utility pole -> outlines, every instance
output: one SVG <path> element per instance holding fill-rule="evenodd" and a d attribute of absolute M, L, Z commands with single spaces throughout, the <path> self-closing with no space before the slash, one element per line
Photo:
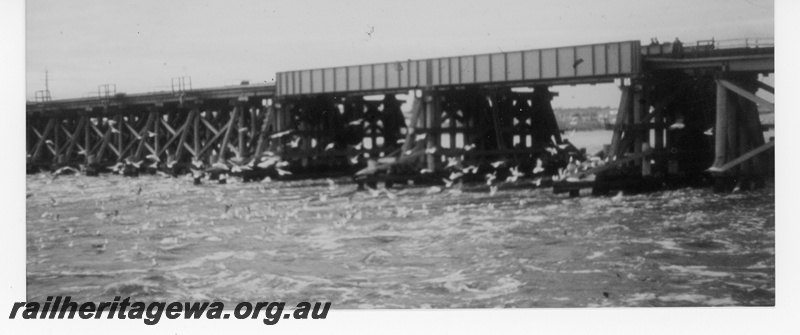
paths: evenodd
<path fill-rule="evenodd" d="M 41 91 L 36 91 L 35 94 L 35 101 L 45 102 L 49 102 L 51 99 L 51 97 L 49 89 L 49 71 L 46 67 L 45 72 L 45 90 Z"/>

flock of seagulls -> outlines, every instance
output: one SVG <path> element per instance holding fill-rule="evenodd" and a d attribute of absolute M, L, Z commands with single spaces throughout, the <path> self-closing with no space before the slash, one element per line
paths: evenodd
<path fill-rule="evenodd" d="M 282 176 L 289 175 L 292 173 L 283 169 L 290 164 L 280 159 L 281 158 L 268 151 L 266 154 L 245 164 L 238 164 L 233 159 L 226 162 L 219 160 L 215 162 L 208 168 L 203 168 L 203 163 L 197 160 L 193 161 L 190 169 L 192 178 L 195 185 L 199 185 L 209 181 L 216 181 L 220 184 L 226 184 L 229 177 L 234 176 L 241 177 L 244 181 L 255 180 L 269 180 L 269 175 L 275 175 Z M 215 156 L 215 152 L 212 152 L 212 156 Z"/>
<path fill-rule="evenodd" d="M 565 180 L 571 182 L 581 180 L 576 176 L 581 172 L 604 164 L 610 160 L 597 157 L 581 157 L 570 143 L 545 147 L 545 152 L 536 159 L 534 164 L 516 164 L 512 161 L 502 160 L 475 165 L 463 166 L 463 156 L 448 157 L 442 171 L 441 181 L 445 189 L 460 190 L 465 179 L 472 180 L 483 179 L 490 188 L 490 194 L 495 194 L 498 187 L 497 183 L 514 183 L 526 177 L 532 177 L 534 185 L 541 186 L 544 182 Z M 247 160 L 234 158 L 229 160 L 211 158 L 214 162 L 209 165 L 194 159 L 190 164 L 178 163 L 174 155 L 167 154 L 168 158 L 164 164 L 156 155 L 148 155 L 142 160 L 135 161 L 127 158 L 108 168 L 111 172 L 126 176 L 136 176 L 142 171 L 146 171 L 164 176 L 173 176 L 184 175 L 198 185 L 214 181 L 220 184 L 225 184 L 232 180 L 232 176 L 239 177 L 244 181 L 262 180 L 291 175 L 290 171 L 285 168 L 290 164 L 268 150 L 257 159 Z M 287 144 L 291 147 L 299 147 L 304 138 L 287 131 L 270 136 L 275 137 L 292 136 Z M 54 177 L 67 174 L 77 174 L 82 171 L 66 165 L 53 172 Z M 415 149 L 428 154 L 435 154 L 439 149 L 435 147 L 427 148 L 422 147 Z M 367 158 L 368 152 L 350 158 L 351 163 L 358 164 L 362 156 Z M 468 151 L 476 149 L 475 143 L 465 144 L 462 150 Z M 324 147 L 325 151 L 334 150 L 337 145 L 333 141 Z M 431 169 L 423 168 L 418 171 L 423 175 L 435 173 Z M 360 151 L 363 147 L 363 142 L 347 147 Z M 426 138 L 427 134 L 416 134 L 415 139 L 420 142 Z M 212 150 L 211 157 L 218 157 L 217 151 Z M 370 191 L 374 192 L 387 192 L 387 196 L 391 198 L 392 194 L 387 191 Z M 159 167 L 166 167 L 166 172 L 158 171 Z M 361 124 L 363 120 L 357 120 L 350 123 Z"/>

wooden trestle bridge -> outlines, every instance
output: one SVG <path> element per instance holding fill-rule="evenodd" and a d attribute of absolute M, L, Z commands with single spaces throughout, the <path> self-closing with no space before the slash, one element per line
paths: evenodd
<path fill-rule="evenodd" d="M 96 97 L 28 102 L 26 134 L 28 172 L 64 167 L 102 168 L 123 162 L 167 170 L 223 164 L 255 167 L 267 157 L 283 161 L 281 171 L 290 171 L 293 176 L 318 176 L 324 173 L 360 174 L 417 175 L 422 171 L 443 174 L 454 166 L 482 168 L 500 159 L 529 172 L 544 160 L 544 169 L 570 168 L 567 152 L 550 103 L 554 96 L 551 86 L 617 82 L 622 94 L 611 144 L 606 148 L 604 164 L 584 165 L 585 169 L 561 170 L 572 183 L 556 183 L 556 191 L 572 191 L 591 186 L 600 193 L 619 186 L 693 182 L 710 172 L 716 177 L 718 190 L 761 183 L 771 170 L 768 152 L 775 141 L 764 142 L 758 112 L 775 106 L 755 94 L 759 88 L 774 94 L 774 89 L 759 81 L 759 75 L 774 73 L 774 45 L 743 40 L 728 46 L 712 40 L 689 44 L 628 41 L 577 46 L 282 72 L 277 74 L 275 83 L 188 90 L 182 84 L 168 92 L 123 95 L 103 86 Z M 406 102 L 412 108 L 408 119 L 401 109 Z M 596 174 L 593 180 L 581 179 Z"/>

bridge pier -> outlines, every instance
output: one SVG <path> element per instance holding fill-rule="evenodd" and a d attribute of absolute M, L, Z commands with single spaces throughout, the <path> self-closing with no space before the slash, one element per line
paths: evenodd
<path fill-rule="evenodd" d="M 97 169 L 128 161 L 136 163 L 142 161 L 152 167 L 177 164 L 188 166 L 195 160 L 209 163 L 213 152 L 220 152 L 216 156 L 225 159 L 228 149 L 233 149 L 236 162 L 242 163 L 256 155 L 255 147 L 262 134 L 259 122 L 268 122 L 269 118 L 259 118 L 263 106 L 259 106 L 260 99 L 241 97 L 220 103 L 219 99 L 210 100 L 205 104 L 199 99 L 142 105 L 128 105 L 123 101 L 105 101 L 102 106 L 90 106 L 75 108 L 68 108 L 28 113 L 26 124 L 27 160 L 30 172 L 40 169 L 51 169 L 63 166 L 84 167 L 88 174 L 95 174 Z M 265 125 L 264 132 L 275 131 Z M 266 147 L 261 139 L 261 148 Z"/>
<path fill-rule="evenodd" d="M 715 149 L 714 162 L 708 170 L 713 174 L 715 181 L 714 189 L 718 192 L 730 191 L 736 187 L 747 189 L 763 186 L 766 169 L 765 158 L 761 153 L 770 149 L 775 143 L 766 143 L 762 131 L 756 103 L 760 103 L 770 108 L 774 108 L 771 103 L 765 101 L 755 95 L 759 87 L 757 74 L 738 74 L 721 74 L 716 79 L 716 104 Z"/>

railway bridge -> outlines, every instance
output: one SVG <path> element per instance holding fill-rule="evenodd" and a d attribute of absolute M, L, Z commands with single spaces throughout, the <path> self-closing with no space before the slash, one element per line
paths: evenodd
<path fill-rule="evenodd" d="M 755 93 L 760 89 L 774 94 L 774 89 L 759 80 L 759 76 L 774 73 L 774 44 L 744 40 L 733 43 L 712 40 L 687 43 L 675 42 L 642 44 L 636 40 L 587 45 L 279 72 L 275 83 L 194 89 L 180 85 L 167 92 L 120 94 L 102 85 L 95 97 L 59 100 L 38 99 L 27 104 L 26 137 L 28 171 L 66 166 L 108 166 L 123 162 L 141 162 L 152 167 L 210 166 L 216 163 L 252 167 L 266 156 L 279 157 L 294 176 L 327 173 L 360 174 L 371 178 L 385 170 L 390 175 L 442 174 L 453 167 L 484 166 L 499 159 L 528 172 L 543 161 L 567 168 L 573 163 L 561 154 L 569 145 L 561 136 L 551 105 L 553 86 L 617 83 L 622 93 L 613 136 L 603 154 L 602 164 L 585 165 L 583 169 L 561 170 L 555 190 L 576 193 L 579 188 L 592 187 L 599 193 L 632 184 L 694 183 L 699 176 L 713 174 L 718 191 L 744 185 L 757 186 L 771 170 L 767 152 L 774 147 L 774 141 L 765 141 L 759 121 L 759 110 L 774 110 L 774 105 Z"/>

